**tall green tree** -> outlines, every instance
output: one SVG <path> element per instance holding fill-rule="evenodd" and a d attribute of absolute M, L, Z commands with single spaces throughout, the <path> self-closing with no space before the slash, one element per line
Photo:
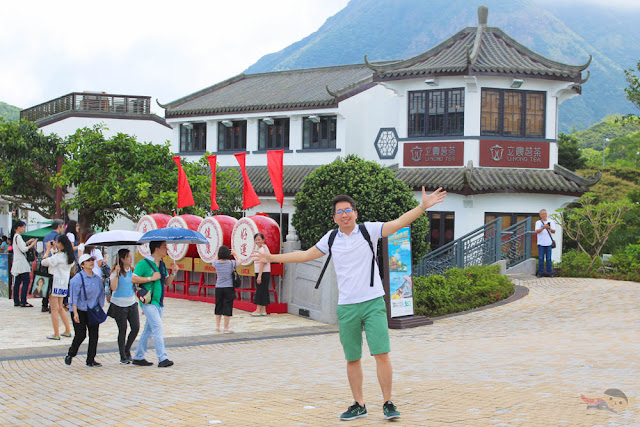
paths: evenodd
<path fill-rule="evenodd" d="M 63 141 L 54 134 L 44 135 L 34 123 L 25 121 L 5 121 L 0 118 L 0 194 L 3 198 L 21 209 L 34 211 L 45 217 L 51 218 L 55 215 L 56 207 L 56 188 L 52 181 L 57 171 L 57 157 L 65 152 Z"/>
<path fill-rule="evenodd" d="M 157 212 L 170 214 L 177 209 L 177 182 L 178 172 L 168 143 L 161 145 L 138 142 L 134 137 L 120 133 L 110 138 L 105 137 L 101 126 L 80 129 L 65 140 L 67 152 L 64 165 L 56 180 L 59 185 L 72 186 L 73 190 L 65 201 L 65 207 L 78 210 L 80 227 L 106 228 L 119 214 L 135 222 L 144 214 Z M 204 157 L 198 162 L 183 162 L 183 166 L 191 184 L 196 206 L 185 208 L 180 212 L 201 215 L 209 214 L 211 171 Z M 240 204 L 241 187 L 239 173 L 234 170 L 217 174 L 219 203 L 224 212 L 232 213 Z"/>
<path fill-rule="evenodd" d="M 385 222 L 395 219 L 418 204 L 411 191 L 391 170 L 372 161 L 366 161 L 354 155 L 350 155 L 343 159 L 338 159 L 327 165 L 320 166 L 306 178 L 301 189 L 294 198 L 296 209 L 292 221 L 304 247 L 309 247 L 314 244 L 329 230 L 337 227 L 333 219 L 331 201 L 338 194 L 350 195 L 357 201 L 358 222 L 373 221 Z M 427 252 L 428 246 L 426 239 L 428 228 L 428 220 L 426 215 L 422 215 L 411 226 L 412 254 L 415 263 Z"/>
<path fill-rule="evenodd" d="M 579 145 L 578 139 L 574 136 L 563 133 L 560 133 L 558 140 L 558 163 L 562 166 L 572 171 L 586 167 L 586 159 L 582 157 Z"/>
<path fill-rule="evenodd" d="M 625 74 L 628 85 L 628 87 L 624 89 L 626 94 L 627 99 L 635 105 L 640 110 L 640 76 L 636 75 L 634 69 L 625 70 Z M 637 62 L 636 68 L 640 73 L 640 61 Z"/>

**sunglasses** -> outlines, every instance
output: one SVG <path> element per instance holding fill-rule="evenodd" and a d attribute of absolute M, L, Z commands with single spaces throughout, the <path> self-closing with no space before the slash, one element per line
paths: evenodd
<path fill-rule="evenodd" d="M 335 214 L 340 215 L 344 213 L 349 213 L 353 212 L 353 210 L 352 208 L 348 208 L 343 210 L 342 209 L 338 210 L 335 211 Z"/>

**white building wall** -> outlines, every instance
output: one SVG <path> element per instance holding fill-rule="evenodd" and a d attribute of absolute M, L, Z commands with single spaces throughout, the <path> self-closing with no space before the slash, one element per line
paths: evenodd
<path fill-rule="evenodd" d="M 106 128 L 104 132 L 105 137 L 109 138 L 119 133 L 124 133 L 135 137 L 140 142 L 151 142 L 155 144 L 163 144 L 167 141 L 173 139 L 173 130 L 166 126 L 151 120 L 141 120 L 98 118 L 74 117 L 70 117 L 63 120 L 41 127 L 42 132 L 46 134 L 54 133 L 62 137 L 73 134 L 79 129 L 86 127 L 91 128 L 98 124 L 104 124 Z"/>

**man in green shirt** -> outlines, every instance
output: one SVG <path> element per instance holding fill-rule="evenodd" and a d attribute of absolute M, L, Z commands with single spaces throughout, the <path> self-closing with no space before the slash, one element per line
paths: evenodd
<path fill-rule="evenodd" d="M 163 305 L 165 287 L 173 283 L 178 267 L 174 261 L 171 266 L 172 274 L 168 275 L 165 263 L 161 260 L 167 255 L 167 244 L 163 241 L 154 241 L 149 244 L 152 258 L 145 258 L 136 265 L 131 281 L 151 293 L 152 297 L 148 304 L 141 304 L 146 320 L 144 329 L 140 337 L 135 356 L 132 361 L 133 365 L 148 366 L 154 365 L 145 359 L 149 339 L 152 335 L 159 363 L 157 367 L 168 367 L 174 364 L 167 356 L 166 349 L 164 342 L 162 318 L 164 306 Z"/>

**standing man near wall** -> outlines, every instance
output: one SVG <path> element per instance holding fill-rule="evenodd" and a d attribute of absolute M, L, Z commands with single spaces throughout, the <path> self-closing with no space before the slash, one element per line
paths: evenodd
<path fill-rule="evenodd" d="M 537 277 L 552 277 L 552 268 L 551 253 L 554 242 L 552 237 L 552 233 L 554 234 L 556 229 L 555 224 L 552 220 L 547 217 L 547 211 L 543 208 L 539 213 L 540 217 L 535 226 L 535 231 L 537 234 L 537 244 L 539 253 L 539 257 Z M 546 272 L 545 269 L 545 258 L 546 260 Z"/>
<path fill-rule="evenodd" d="M 363 375 L 361 363 L 362 349 L 362 330 L 365 330 L 369 348 L 376 361 L 378 379 L 383 395 L 383 416 L 387 419 L 399 418 L 400 414 L 391 400 L 392 384 L 392 367 L 389 355 L 390 345 L 383 286 L 379 274 L 374 272 L 371 278 L 374 253 L 357 225 L 357 209 L 355 200 L 346 195 L 337 195 L 333 201 L 333 220 L 340 227 L 330 249 L 329 245 L 330 231 L 325 234 L 316 245 L 305 251 L 276 255 L 254 252 L 254 256 L 264 263 L 297 263 L 310 261 L 321 257 L 331 250 L 338 282 L 339 296 L 337 311 L 340 339 L 347 362 L 347 375 L 355 403 L 339 417 L 345 421 L 366 416 L 367 412 L 363 396 Z M 404 227 L 408 226 L 430 207 L 443 201 L 447 193 L 440 188 L 428 196 L 423 186 L 421 203 L 391 222 L 365 222 L 364 226 L 376 252 L 378 239 L 392 234 Z"/>

